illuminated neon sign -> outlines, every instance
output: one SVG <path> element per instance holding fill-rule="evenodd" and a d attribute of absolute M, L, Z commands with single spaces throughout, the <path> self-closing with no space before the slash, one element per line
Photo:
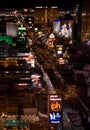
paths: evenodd
<path fill-rule="evenodd" d="M 52 123 L 57 124 L 62 122 L 62 98 L 58 95 L 49 95 L 49 123 Z"/>
<path fill-rule="evenodd" d="M 61 107 L 60 103 L 58 102 L 52 102 L 51 105 L 51 110 L 54 111 L 59 111 Z"/>
<path fill-rule="evenodd" d="M 5 41 L 9 44 L 12 44 L 12 37 L 10 36 L 0 36 L 0 41 Z"/>

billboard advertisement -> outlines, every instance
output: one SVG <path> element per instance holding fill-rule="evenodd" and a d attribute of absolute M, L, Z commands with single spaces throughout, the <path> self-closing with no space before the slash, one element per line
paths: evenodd
<path fill-rule="evenodd" d="M 72 29 L 73 21 L 71 20 L 65 20 L 63 21 L 62 21 L 60 25 L 60 29 L 59 36 L 62 37 L 68 38 L 72 38 L 72 31 L 73 27 Z"/>
<path fill-rule="evenodd" d="M 58 20 L 54 20 L 53 23 L 53 33 L 58 33 L 60 30 L 60 21 Z"/>
<path fill-rule="evenodd" d="M 72 38 L 73 22 L 72 20 L 54 20 L 53 23 L 53 33 L 56 33 L 57 34 L 61 37 L 68 38 Z"/>
<path fill-rule="evenodd" d="M 49 103 L 48 107 L 49 113 L 48 112 L 49 119 L 49 123 L 52 124 L 58 124 L 62 123 L 62 99 L 60 95 L 52 94 L 54 95 L 49 95 L 49 102 L 47 103 Z"/>
<path fill-rule="evenodd" d="M 9 36 L 16 37 L 17 35 L 17 24 L 16 23 L 8 22 L 6 24 L 6 32 L 7 36 Z"/>

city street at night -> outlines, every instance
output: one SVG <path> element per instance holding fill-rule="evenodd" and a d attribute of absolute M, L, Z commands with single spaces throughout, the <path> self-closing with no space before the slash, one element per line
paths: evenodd
<path fill-rule="evenodd" d="M 78 0 L 74 1 L 66 0 L 61 1 L 57 0 L 46 0 L 42 1 L 42 0 L 37 1 L 33 0 L 29 1 L 9 1 L 1 0 L 0 3 L 1 8 L 0 9 L 0 130 L 90 130 L 90 7 L 89 0 Z"/>

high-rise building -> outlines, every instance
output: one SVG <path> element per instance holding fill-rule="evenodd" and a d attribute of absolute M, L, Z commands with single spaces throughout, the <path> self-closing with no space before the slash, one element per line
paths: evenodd
<path fill-rule="evenodd" d="M 90 3 L 89 5 L 90 1 L 88 0 L 83 0 L 82 13 L 82 26 L 81 31 L 82 29 L 81 33 L 81 37 L 82 41 L 86 41 L 86 40 L 90 39 Z"/>
<path fill-rule="evenodd" d="M 89 0 L 77 0 L 77 2 L 73 7 L 73 13 L 75 14 L 74 17 L 75 29 L 74 27 L 75 31 L 74 29 L 75 35 L 75 39 L 78 44 L 80 41 L 87 41 L 85 40 L 90 39 L 90 23 L 89 25 L 90 21 L 90 7 Z"/>
<path fill-rule="evenodd" d="M 40 7 L 35 7 L 34 17 L 35 19 L 35 23 L 40 24 L 40 23 L 44 25 L 46 25 L 52 23 L 52 21 L 56 19 L 58 17 L 58 13 L 59 11 L 58 7 L 54 6 L 56 7 L 50 7 L 38 6 Z"/>

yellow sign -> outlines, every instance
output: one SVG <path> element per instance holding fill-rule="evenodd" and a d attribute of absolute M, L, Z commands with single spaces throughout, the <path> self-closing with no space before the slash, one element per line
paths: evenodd
<path fill-rule="evenodd" d="M 51 105 L 51 110 L 54 111 L 59 111 L 61 107 L 60 103 L 58 102 L 52 102 Z"/>

